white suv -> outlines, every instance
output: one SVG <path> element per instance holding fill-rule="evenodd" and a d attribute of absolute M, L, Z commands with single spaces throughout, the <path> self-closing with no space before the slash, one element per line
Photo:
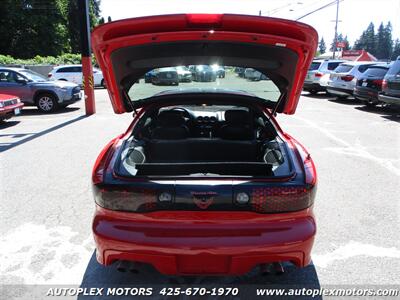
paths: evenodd
<path fill-rule="evenodd" d="M 336 69 L 340 64 L 346 62 L 343 60 L 330 60 L 314 60 L 310 66 L 305 79 L 303 87 L 303 90 L 308 92 L 312 94 L 316 94 L 320 91 L 326 91 L 326 85 L 320 80 L 325 76 L 330 76 L 326 74 L 332 73 L 334 69 Z"/>
<path fill-rule="evenodd" d="M 346 98 L 353 95 L 353 91 L 356 85 L 358 78 L 371 66 L 379 64 L 379 62 L 367 62 L 350 62 L 344 63 L 338 66 L 330 76 L 330 78 L 328 82 L 327 91 L 329 93 L 340 98 Z"/>
<path fill-rule="evenodd" d="M 54 67 L 52 71 L 48 74 L 49 80 L 60 80 L 69 81 L 77 84 L 82 86 L 82 80 L 83 76 L 82 69 L 82 65 L 64 65 L 60 66 Z M 105 87 L 105 84 L 102 71 L 93 67 L 93 77 L 95 86 L 100 86 Z"/>

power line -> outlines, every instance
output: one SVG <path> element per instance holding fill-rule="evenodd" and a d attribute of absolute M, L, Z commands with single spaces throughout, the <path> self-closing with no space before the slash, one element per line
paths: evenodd
<path fill-rule="evenodd" d="M 331 6 L 341 2 L 345 0 L 336 0 L 334 1 L 333 1 L 323 6 L 308 13 L 296 19 L 296 21 L 297 21 L 304 18 L 305 17 L 314 13 L 323 9 Z"/>

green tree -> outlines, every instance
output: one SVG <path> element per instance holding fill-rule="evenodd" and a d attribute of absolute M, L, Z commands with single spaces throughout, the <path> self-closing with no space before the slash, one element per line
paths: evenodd
<path fill-rule="evenodd" d="M 70 47 L 72 53 L 80 53 L 80 24 L 78 6 L 78 1 L 82 0 L 61 0 L 67 2 L 67 6 L 65 19 L 67 23 L 69 39 L 69 43 Z M 98 25 L 100 18 L 100 0 L 89 0 L 89 17 L 90 25 L 91 29 Z"/>
<path fill-rule="evenodd" d="M 67 32 L 65 24 L 61 15 L 61 0 L 2 0 L 0 7 L 0 35 L 1 39 L 0 48 L 0 53 L 20 58 L 30 58 L 38 55 L 45 56 L 58 55 L 63 53 L 67 49 L 65 41 L 67 37 Z"/>
<path fill-rule="evenodd" d="M 376 51 L 376 44 L 377 46 L 375 31 L 374 24 L 371 22 L 368 26 L 368 28 L 364 31 L 360 37 L 355 43 L 353 48 L 356 50 L 363 50 L 363 49 L 369 52 L 374 55 L 375 55 Z"/>
<path fill-rule="evenodd" d="M 396 41 L 394 43 L 393 49 L 391 57 L 392 60 L 398 59 L 396 58 L 400 56 L 400 41 L 399 39 L 396 39 Z"/>
<path fill-rule="evenodd" d="M 324 54 L 326 51 L 326 45 L 323 37 L 322 37 L 319 43 L 319 52 L 320 54 Z"/>

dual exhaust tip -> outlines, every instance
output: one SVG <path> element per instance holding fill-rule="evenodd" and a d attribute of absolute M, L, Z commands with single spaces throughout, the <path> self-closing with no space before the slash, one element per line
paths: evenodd
<path fill-rule="evenodd" d="M 259 267 L 260 273 L 262 276 L 266 276 L 272 274 L 270 273 L 275 273 L 276 275 L 280 275 L 284 273 L 284 269 L 282 264 L 280 263 L 282 262 L 274 262 L 272 263 L 268 263 L 260 264 Z M 116 269 L 120 272 L 124 273 L 129 272 L 134 274 L 138 274 L 139 272 L 140 263 L 136 262 L 133 262 L 125 260 L 120 260 L 118 261 L 117 262 Z"/>

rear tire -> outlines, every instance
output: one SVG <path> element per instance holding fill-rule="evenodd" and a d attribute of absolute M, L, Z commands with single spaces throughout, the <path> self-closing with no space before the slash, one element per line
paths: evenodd
<path fill-rule="evenodd" d="M 312 95 L 315 95 L 319 92 L 315 90 L 311 90 L 308 92 Z"/>
<path fill-rule="evenodd" d="M 101 81 L 101 86 L 106 89 L 107 89 L 106 83 L 105 82 L 103 78 Z"/>
<path fill-rule="evenodd" d="M 56 97 L 53 94 L 49 93 L 42 93 L 38 95 L 37 94 L 35 101 L 37 108 L 42 112 L 47 113 L 51 113 L 55 111 L 59 108 Z"/>

